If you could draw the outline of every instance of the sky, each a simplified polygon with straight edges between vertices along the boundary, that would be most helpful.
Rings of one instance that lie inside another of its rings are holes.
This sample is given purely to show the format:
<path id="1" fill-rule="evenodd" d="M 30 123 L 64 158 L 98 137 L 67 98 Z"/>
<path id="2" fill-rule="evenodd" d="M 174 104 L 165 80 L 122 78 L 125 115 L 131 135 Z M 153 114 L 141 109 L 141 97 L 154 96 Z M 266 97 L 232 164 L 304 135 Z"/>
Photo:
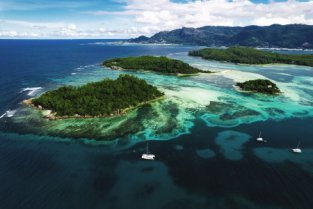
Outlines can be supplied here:
<path id="1" fill-rule="evenodd" d="M 39 39 L 43 38 L 64 39 L 95 38 L 105 38 L 109 39 L 118 38 L 130 38 L 142 35 L 150 36 L 160 31 L 169 30 L 185 27 L 198 27 L 210 25 L 219 26 L 234 26 L 284 24 L 292 24 L 292 23 L 313 25 L 313 0 L 0 0 L 0 38 L 30 38 Z"/>

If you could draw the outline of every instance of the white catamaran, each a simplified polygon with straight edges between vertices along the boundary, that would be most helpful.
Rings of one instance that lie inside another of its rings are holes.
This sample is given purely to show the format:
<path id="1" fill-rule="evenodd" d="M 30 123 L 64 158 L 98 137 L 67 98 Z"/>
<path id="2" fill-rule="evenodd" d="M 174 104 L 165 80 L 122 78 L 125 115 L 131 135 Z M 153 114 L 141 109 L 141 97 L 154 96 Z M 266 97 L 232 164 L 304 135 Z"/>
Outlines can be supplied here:
<path id="1" fill-rule="evenodd" d="M 261 137 L 261 133 L 260 131 L 259 136 L 256 140 L 260 142 L 265 142 L 263 138 Z"/>
<path id="2" fill-rule="evenodd" d="M 299 147 L 300 145 L 300 141 L 299 141 L 297 146 L 298 147 L 291 150 L 295 153 L 302 153 L 302 151 Z"/>
<path id="3" fill-rule="evenodd" d="M 154 154 L 150 154 L 148 148 L 148 142 L 146 148 L 146 153 L 142 154 L 142 157 L 141 158 L 145 160 L 154 160 L 155 156 Z"/>

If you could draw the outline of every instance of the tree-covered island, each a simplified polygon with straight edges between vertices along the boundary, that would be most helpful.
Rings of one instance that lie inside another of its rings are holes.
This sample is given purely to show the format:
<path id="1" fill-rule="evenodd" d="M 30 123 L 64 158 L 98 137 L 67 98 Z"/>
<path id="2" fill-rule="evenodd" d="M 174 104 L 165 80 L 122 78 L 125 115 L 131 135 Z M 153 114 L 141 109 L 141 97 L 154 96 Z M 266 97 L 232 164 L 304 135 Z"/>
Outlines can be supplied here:
<path id="1" fill-rule="evenodd" d="M 219 49 L 207 48 L 199 50 L 189 52 L 189 56 L 198 56 L 204 58 L 202 59 L 221 61 L 236 63 L 247 64 L 289 64 L 309 66 L 313 67 L 313 55 L 286 54 L 282 54 L 265 51 L 247 47 L 232 47 L 225 49 Z"/>
<path id="2" fill-rule="evenodd" d="M 116 58 L 108 60 L 103 62 L 103 66 L 109 67 L 115 70 L 143 70 L 150 71 L 167 74 L 186 75 L 190 75 L 200 73 L 211 73 L 208 71 L 204 71 L 193 67 L 188 64 L 178 60 L 168 58 L 163 56 L 159 57 L 151 56 L 143 56 L 139 57 Z"/>
<path id="3" fill-rule="evenodd" d="M 274 95 L 280 94 L 281 92 L 277 85 L 269 80 L 263 79 L 257 79 L 255 80 L 251 80 L 240 83 L 241 82 L 236 83 L 236 87 L 237 85 L 241 90 L 246 91 L 248 91 L 260 93 Z"/>
<path id="4" fill-rule="evenodd" d="M 34 106 L 39 109 L 44 110 L 50 110 L 51 112 L 47 117 L 51 119 L 58 119 L 74 117 L 103 117 L 116 115 L 124 113 L 129 109 L 130 109 L 162 97 L 165 93 L 160 92 L 157 88 L 149 84 L 144 80 L 128 75 L 121 75 L 115 80 L 107 79 L 97 82 L 89 83 L 79 87 L 67 86 L 61 87 L 55 90 L 49 91 L 38 97 L 24 103 Z"/>

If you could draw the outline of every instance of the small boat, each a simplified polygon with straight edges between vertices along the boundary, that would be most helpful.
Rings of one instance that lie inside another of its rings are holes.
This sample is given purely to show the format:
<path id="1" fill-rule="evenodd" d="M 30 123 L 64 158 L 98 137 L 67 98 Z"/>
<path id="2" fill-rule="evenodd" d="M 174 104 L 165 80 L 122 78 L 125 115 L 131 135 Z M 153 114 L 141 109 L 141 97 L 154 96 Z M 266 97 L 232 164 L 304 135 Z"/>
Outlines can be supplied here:
<path id="1" fill-rule="evenodd" d="M 263 138 L 261 137 L 261 133 L 260 131 L 259 136 L 256 140 L 260 142 L 265 142 Z"/>
<path id="2" fill-rule="evenodd" d="M 154 160 L 155 156 L 154 154 L 150 154 L 148 150 L 148 142 L 146 148 L 146 153 L 142 154 L 142 157 L 141 158 L 145 160 Z"/>
<path id="3" fill-rule="evenodd" d="M 297 146 L 298 147 L 291 150 L 295 153 L 302 153 L 302 151 L 299 147 L 300 145 L 300 141 Z"/>

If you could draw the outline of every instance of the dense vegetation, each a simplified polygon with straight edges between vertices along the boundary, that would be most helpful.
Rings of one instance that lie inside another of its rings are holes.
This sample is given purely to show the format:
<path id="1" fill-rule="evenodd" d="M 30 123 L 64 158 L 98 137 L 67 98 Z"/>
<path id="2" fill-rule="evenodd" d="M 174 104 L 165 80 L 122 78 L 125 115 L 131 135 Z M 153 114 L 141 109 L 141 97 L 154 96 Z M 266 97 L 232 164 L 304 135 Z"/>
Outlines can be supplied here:
<path id="1" fill-rule="evenodd" d="M 207 26 L 199 28 L 183 28 L 170 31 L 164 31 L 156 34 L 149 38 L 147 37 L 141 36 L 137 38 L 128 40 L 129 42 L 144 43 L 164 43 L 187 44 L 206 46 L 231 46 L 236 45 L 243 46 L 276 48 L 274 47 L 291 48 L 313 48 L 313 25 L 307 25 L 294 24 L 288 25 L 280 25 L 277 24 L 269 26 L 256 26 L 236 27 L 214 26 Z"/>
<path id="2" fill-rule="evenodd" d="M 109 60 L 103 62 L 103 65 L 107 67 L 111 67 L 113 69 L 119 69 L 117 68 L 136 70 L 145 70 L 157 72 L 161 73 L 176 74 L 195 74 L 201 72 L 209 72 L 207 71 L 203 71 L 193 67 L 188 64 L 181 61 L 168 58 L 166 57 L 143 56 L 139 57 L 116 58 Z"/>
<path id="3" fill-rule="evenodd" d="M 119 113 L 125 109 L 130 107 L 134 107 L 140 104 L 157 98 L 163 95 L 156 87 L 148 84 L 144 80 L 128 75 L 120 75 L 118 79 L 114 80 L 108 79 L 98 82 L 89 83 L 83 86 L 79 87 L 66 86 L 52 91 L 47 92 L 38 98 L 33 99 L 32 103 L 37 107 L 41 106 L 45 109 L 49 109 L 57 113 L 57 116 L 73 116 L 77 114 L 81 116 L 104 116 Z"/>
<path id="4" fill-rule="evenodd" d="M 251 91 L 261 93 L 274 95 L 275 94 L 279 94 L 280 92 L 279 88 L 277 87 L 275 83 L 271 82 L 270 80 L 262 79 L 258 79 L 254 80 L 250 80 L 245 82 L 240 83 L 240 82 L 235 85 L 241 88 L 240 89 L 244 90 L 245 91 Z"/>
<path id="5" fill-rule="evenodd" d="M 275 63 L 292 64 L 298 65 L 313 66 L 313 55 L 280 54 L 246 47 L 231 47 L 227 49 L 216 49 L 208 48 L 189 52 L 189 56 L 199 56 L 205 59 L 211 60 L 224 61 L 236 63 L 249 64 L 271 64 Z"/>

